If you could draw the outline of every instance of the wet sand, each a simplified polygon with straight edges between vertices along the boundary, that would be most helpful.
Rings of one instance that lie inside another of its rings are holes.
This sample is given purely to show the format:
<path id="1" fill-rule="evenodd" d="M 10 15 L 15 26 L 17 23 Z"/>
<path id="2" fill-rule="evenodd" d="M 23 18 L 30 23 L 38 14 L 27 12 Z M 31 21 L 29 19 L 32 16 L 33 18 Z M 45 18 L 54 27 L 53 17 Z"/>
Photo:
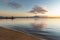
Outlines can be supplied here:
<path id="1" fill-rule="evenodd" d="M 16 31 L 4 28 L 0 27 L 0 40 L 43 40 L 40 38 L 38 38 L 34 36 L 30 35 L 26 34 L 28 33 L 20 32 Z"/>

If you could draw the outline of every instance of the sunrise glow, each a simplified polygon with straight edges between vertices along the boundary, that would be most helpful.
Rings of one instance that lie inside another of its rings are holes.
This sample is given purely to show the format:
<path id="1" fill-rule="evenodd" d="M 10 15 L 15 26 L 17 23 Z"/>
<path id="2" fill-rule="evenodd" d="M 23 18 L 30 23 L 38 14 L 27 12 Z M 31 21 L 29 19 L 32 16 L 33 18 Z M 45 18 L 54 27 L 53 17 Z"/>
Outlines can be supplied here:
<path id="1" fill-rule="evenodd" d="M 10 0 L 5 0 L 7 1 L 3 0 L 0 0 L 0 16 L 34 16 L 36 14 L 32 13 L 29 13 L 30 10 L 32 10 L 32 8 L 36 5 L 40 6 L 47 9 L 48 13 L 47 11 L 45 14 L 38 13 L 37 15 L 42 16 L 40 15 L 45 16 L 55 17 L 54 16 L 60 17 L 60 1 L 59 3 L 60 0 L 45 0 L 47 1 L 40 0 L 36 1 L 38 0 L 33 1 L 35 0 L 28 1 L 28 3 L 25 2 L 21 0 L 22 1 L 16 0 L 18 1 L 14 0 L 14 1 L 15 2 L 11 3 L 10 4 Z M 11 1 L 11 2 L 13 1 L 11 0 Z M 26 1 L 27 1 L 28 0 L 26 0 Z M 6 4 L 6 2 L 7 2 L 7 3 Z M 18 3 L 17 4 L 17 2 L 18 2 Z M 21 2 L 22 2 L 22 3 L 21 4 Z M 31 2 L 31 3 L 30 4 L 30 2 Z M 18 5 L 15 5 L 16 4 Z"/>

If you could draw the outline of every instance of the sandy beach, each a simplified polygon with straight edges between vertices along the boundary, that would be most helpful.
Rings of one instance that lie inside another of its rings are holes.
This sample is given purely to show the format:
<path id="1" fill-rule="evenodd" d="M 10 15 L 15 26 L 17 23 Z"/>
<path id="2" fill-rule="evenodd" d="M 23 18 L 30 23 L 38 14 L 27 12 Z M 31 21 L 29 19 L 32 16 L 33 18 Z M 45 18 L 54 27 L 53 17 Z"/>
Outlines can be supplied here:
<path id="1" fill-rule="evenodd" d="M 0 27 L 0 40 L 43 40 L 39 38 L 36 38 L 35 36 L 29 35 L 25 33 L 12 30 Z"/>

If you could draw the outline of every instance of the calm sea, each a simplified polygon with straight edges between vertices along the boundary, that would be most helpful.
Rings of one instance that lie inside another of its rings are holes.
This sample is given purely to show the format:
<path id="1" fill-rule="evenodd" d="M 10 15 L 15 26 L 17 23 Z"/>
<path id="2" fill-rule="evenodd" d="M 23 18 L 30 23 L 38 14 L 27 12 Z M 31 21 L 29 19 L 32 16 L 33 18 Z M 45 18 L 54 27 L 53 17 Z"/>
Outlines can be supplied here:
<path id="1" fill-rule="evenodd" d="M 29 34 L 30 34 L 34 35 L 38 37 L 41 36 L 47 40 L 60 40 L 60 19 L 56 18 L 52 19 L 54 18 L 48 19 L 50 18 L 21 18 L 19 19 L 0 19 L 0 26 L 7 28 L 8 28 L 19 31 L 21 30 L 27 32 Z"/>

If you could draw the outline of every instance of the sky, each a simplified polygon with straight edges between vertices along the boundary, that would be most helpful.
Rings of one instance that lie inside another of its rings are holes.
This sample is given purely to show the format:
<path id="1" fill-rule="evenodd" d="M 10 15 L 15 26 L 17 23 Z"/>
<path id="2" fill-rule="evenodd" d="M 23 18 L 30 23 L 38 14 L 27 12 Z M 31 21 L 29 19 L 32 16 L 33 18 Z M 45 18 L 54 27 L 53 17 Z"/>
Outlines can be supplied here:
<path id="1" fill-rule="evenodd" d="M 33 16 L 35 14 L 27 13 L 36 5 L 40 6 L 48 10 L 49 11 L 45 14 L 41 14 L 42 15 L 47 15 L 51 16 L 55 15 L 56 16 L 60 16 L 60 0 L 0 0 L 0 16 L 28 16 L 26 15 L 31 16 Z M 40 15 L 40 14 L 39 14 L 39 15 Z"/>

